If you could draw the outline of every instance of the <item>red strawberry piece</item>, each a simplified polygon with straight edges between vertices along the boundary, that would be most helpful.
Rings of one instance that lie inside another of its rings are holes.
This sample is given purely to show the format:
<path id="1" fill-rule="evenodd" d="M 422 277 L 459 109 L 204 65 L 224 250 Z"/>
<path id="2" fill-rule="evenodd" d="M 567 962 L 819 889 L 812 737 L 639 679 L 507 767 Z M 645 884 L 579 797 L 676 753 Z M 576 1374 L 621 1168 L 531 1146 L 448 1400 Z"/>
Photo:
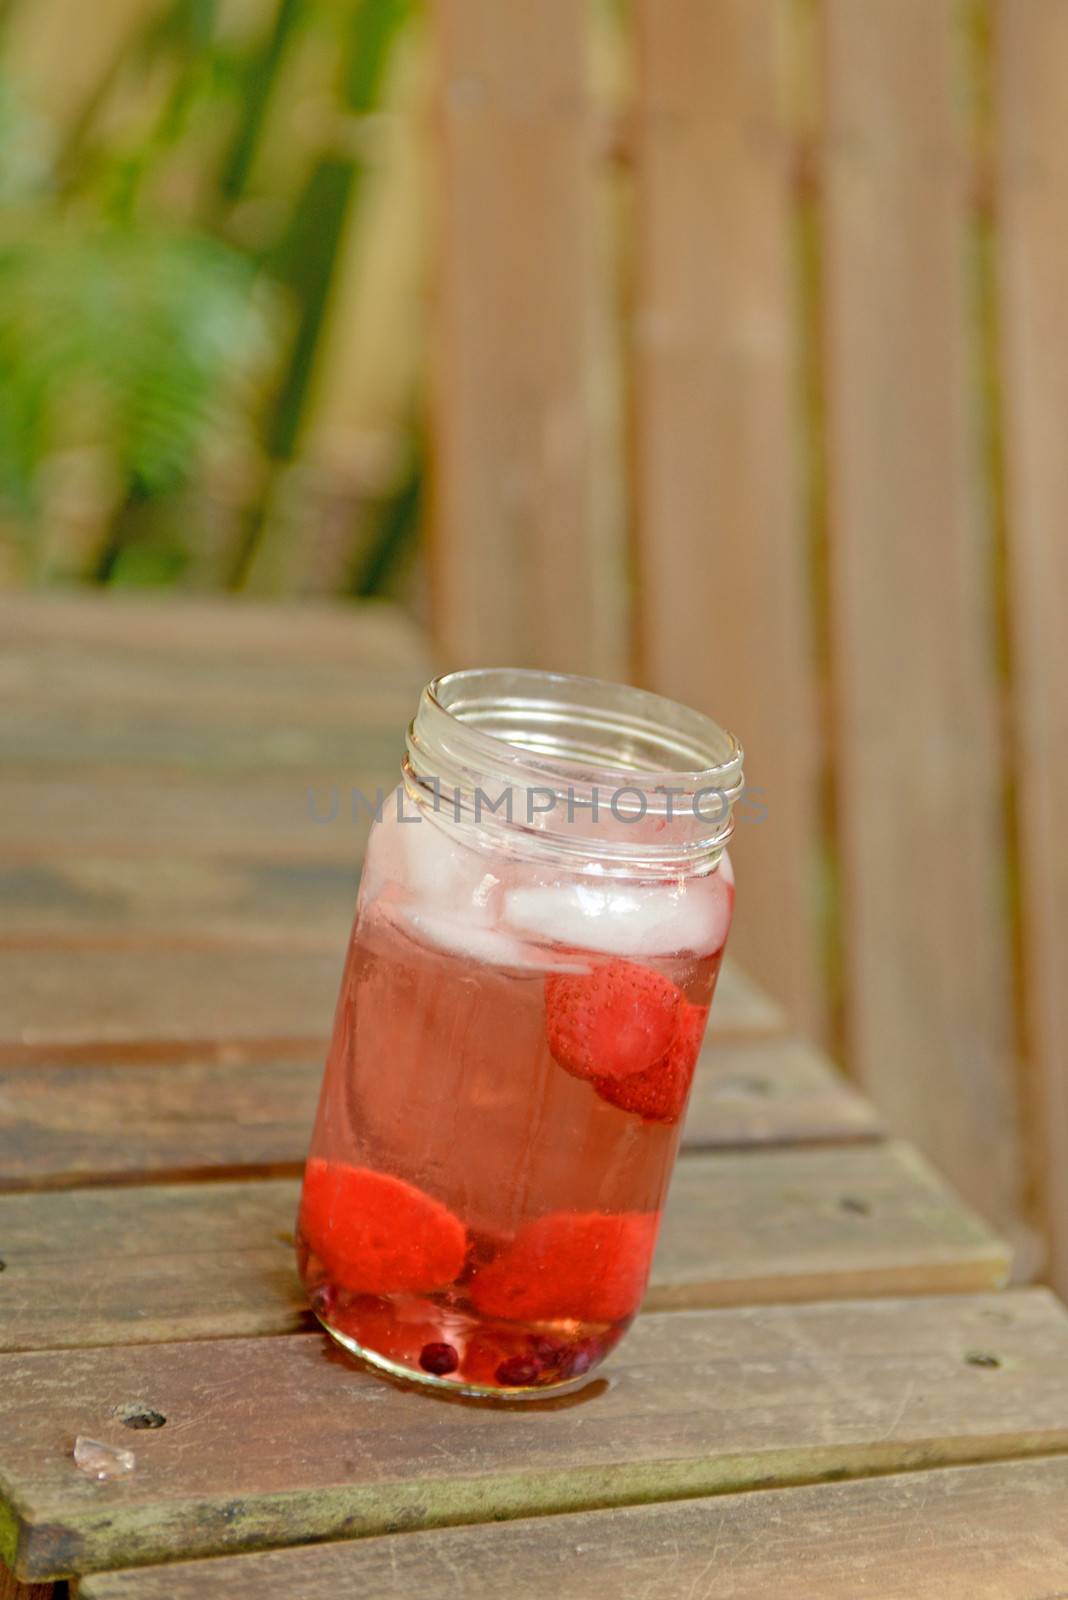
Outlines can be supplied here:
<path id="1" fill-rule="evenodd" d="M 301 1233 L 330 1276 L 347 1290 L 376 1296 L 398 1292 L 428 1292 L 453 1282 L 463 1265 L 467 1242 L 465 1226 L 443 1204 L 408 1183 L 385 1173 L 313 1157 L 306 1165 L 299 1222 Z"/>
<path id="2" fill-rule="evenodd" d="M 685 1108 L 709 1013 L 708 1006 L 697 1006 L 684 1001 L 679 1011 L 675 1035 L 665 1055 L 649 1069 L 622 1079 L 603 1077 L 594 1079 L 594 1088 L 603 1099 L 648 1121 L 673 1124 L 679 1120 Z"/>
<path id="3" fill-rule="evenodd" d="M 530 1322 L 564 1319 L 608 1323 L 632 1316 L 638 1306 L 646 1283 L 659 1222 L 659 1213 L 575 1213 L 557 1212 L 525 1224 L 508 1247 L 478 1275 L 471 1287 L 471 1301 L 482 1314 Z"/>
<path id="4" fill-rule="evenodd" d="M 589 973 L 552 975 L 545 980 L 545 1016 L 547 1041 L 553 1057 L 567 1071 L 578 1078 L 623 1078 L 648 1069 L 666 1053 L 674 1036 L 677 1012 L 682 998 L 680 990 L 666 976 L 625 960 L 613 960 Z"/>

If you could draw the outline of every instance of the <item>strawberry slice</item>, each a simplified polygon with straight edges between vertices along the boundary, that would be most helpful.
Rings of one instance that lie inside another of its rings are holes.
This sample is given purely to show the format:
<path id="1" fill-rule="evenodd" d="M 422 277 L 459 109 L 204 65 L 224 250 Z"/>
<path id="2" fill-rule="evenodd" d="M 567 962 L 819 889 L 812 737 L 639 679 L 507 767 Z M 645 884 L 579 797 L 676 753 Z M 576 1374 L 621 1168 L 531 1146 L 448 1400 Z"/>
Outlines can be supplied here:
<path id="1" fill-rule="evenodd" d="M 674 1037 L 681 992 L 666 976 L 626 960 L 612 960 L 589 973 L 552 975 L 545 979 L 545 1023 L 548 1046 L 555 1060 L 571 1074 L 582 1079 L 624 1078 L 645 1071 L 665 1055 Z"/>
<path id="2" fill-rule="evenodd" d="M 448 1208 L 417 1188 L 388 1174 L 314 1157 L 306 1165 L 298 1226 L 309 1246 L 335 1282 L 352 1291 L 376 1296 L 396 1292 L 426 1292 L 450 1284 L 462 1270 L 467 1244 L 465 1227 Z"/>
<path id="3" fill-rule="evenodd" d="M 675 1035 L 665 1055 L 649 1069 L 623 1078 L 600 1077 L 593 1080 L 593 1086 L 603 1099 L 648 1121 L 673 1124 L 679 1120 L 685 1108 L 709 1013 L 709 1007 L 692 1005 L 684 1000 L 679 1010 Z"/>
<path id="4" fill-rule="evenodd" d="M 557 1212 L 537 1219 L 522 1227 L 511 1244 L 476 1277 L 471 1289 L 472 1304 L 484 1315 L 531 1322 L 566 1319 L 605 1324 L 628 1318 L 636 1311 L 646 1285 L 660 1218 L 658 1213 L 577 1213 Z"/>

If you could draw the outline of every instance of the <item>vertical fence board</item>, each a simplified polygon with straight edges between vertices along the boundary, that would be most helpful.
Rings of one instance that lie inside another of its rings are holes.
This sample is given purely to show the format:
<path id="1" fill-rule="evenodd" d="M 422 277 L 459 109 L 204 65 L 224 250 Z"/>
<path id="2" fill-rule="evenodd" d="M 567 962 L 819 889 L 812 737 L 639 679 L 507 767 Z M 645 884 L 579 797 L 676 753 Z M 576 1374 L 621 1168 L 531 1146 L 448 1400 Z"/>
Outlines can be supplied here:
<path id="1" fill-rule="evenodd" d="M 1010 1229 L 1018 1218 L 1020 1173 L 1012 1019 L 1010 944 L 1004 908 L 1003 847 L 992 633 L 988 638 L 986 552 L 969 490 L 966 168 L 959 145 L 955 111 L 954 0 L 825 0 L 823 19 L 826 115 L 824 250 L 832 608 L 839 802 L 842 836 L 848 1043 L 852 1067 L 896 1128 L 910 1135 L 986 1214 Z"/>
<path id="2" fill-rule="evenodd" d="M 1068 333 L 1065 322 L 1065 287 L 1068 279 L 1068 7 L 1060 0 L 1002 0 L 996 13 L 1000 295 L 1009 535 L 1009 589 L 1014 675 L 1026 1023 L 1032 1070 L 1032 1130 L 1041 1167 L 1040 1189 L 1051 1248 L 1051 1276 L 1062 1294 L 1068 1292 L 1068 832 L 1068 630 L 1064 619 L 1068 591 L 1068 452 L 1064 438 L 1068 416 Z"/>
<path id="3" fill-rule="evenodd" d="M 435 9 L 438 48 L 441 220 L 437 318 L 438 351 L 434 425 L 436 497 L 432 566 L 436 628 L 452 664 L 506 662 L 582 672 L 616 670 L 621 632 L 622 548 L 596 513 L 595 451 L 590 362 L 596 330 L 594 253 L 595 141 L 589 94 L 589 12 L 582 0 L 443 0 Z"/>
<path id="4" fill-rule="evenodd" d="M 766 821 L 748 826 L 756 808 L 744 807 L 734 849 L 741 886 L 732 946 L 801 1023 L 817 1025 L 815 948 L 808 896 L 815 839 L 814 762 L 816 752 L 804 548 L 796 507 L 793 455 L 794 355 L 791 324 L 790 154 L 780 108 L 780 7 L 775 0 L 637 0 L 637 242 L 635 490 L 642 610 L 639 624 L 643 672 L 650 686 L 705 709 L 739 734 L 746 748 L 746 775 L 767 808 Z"/>

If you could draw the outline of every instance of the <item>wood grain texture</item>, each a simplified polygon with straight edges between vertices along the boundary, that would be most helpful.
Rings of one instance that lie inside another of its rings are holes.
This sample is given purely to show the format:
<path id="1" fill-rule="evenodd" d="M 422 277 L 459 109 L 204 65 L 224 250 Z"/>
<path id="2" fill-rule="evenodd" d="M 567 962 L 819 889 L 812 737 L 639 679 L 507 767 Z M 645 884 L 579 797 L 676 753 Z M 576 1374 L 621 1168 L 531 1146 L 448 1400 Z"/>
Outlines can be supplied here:
<path id="1" fill-rule="evenodd" d="M 38 704 L 8 704 L 0 731 L 0 758 L 11 772 L 88 771 L 103 774 L 130 769 L 146 769 L 155 773 L 254 777 L 288 771 L 298 775 L 303 791 L 320 771 L 344 772 L 348 763 L 355 776 L 368 770 L 393 777 L 400 769 L 405 719 L 414 710 L 415 695 L 398 698 L 381 724 L 370 724 L 360 705 L 353 706 L 348 720 L 341 716 L 327 723 L 294 708 L 287 719 L 266 715 L 258 728 L 241 712 L 224 715 L 224 706 L 214 718 L 157 714 L 149 708 L 125 710 L 100 700 L 84 707 L 51 704 L 47 711 Z"/>
<path id="2" fill-rule="evenodd" d="M 183 771 L 164 774 L 128 769 L 119 773 L 79 771 L 76 781 L 60 770 L 0 775 L 0 800 L 4 821 L 4 860 L 9 873 L 26 864 L 64 874 L 79 872 L 78 861 L 114 862 L 117 873 L 125 862 L 183 857 L 203 864 L 221 862 L 223 868 L 276 863 L 336 865 L 340 861 L 356 862 L 362 856 L 368 825 L 366 797 L 375 806 L 379 787 L 391 791 L 398 771 L 393 761 L 387 769 L 360 763 L 357 735 L 352 759 L 339 768 L 195 775 Z"/>
<path id="3" fill-rule="evenodd" d="M 432 549 L 435 626 L 449 659 L 468 664 L 516 664 L 619 677 L 622 657 L 623 530 L 598 514 L 594 398 L 588 365 L 598 324 L 594 300 L 595 129 L 590 107 L 588 9 L 569 0 L 513 0 L 506 12 L 494 0 L 446 0 L 435 9 L 442 204 L 437 294 L 438 370 L 435 399 L 436 502 Z"/>
<path id="4" fill-rule="evenodd" d="M 981 1220 L 959 1202 L 909 1146 L 889 1143 L 832 1150 L 782 1150 L 689 1157 L 676 1167 L 646 1304 L 652 1309 L 840 1299 L 864 1295 L 918 1294 L 999 1287 L 1007 1280 L 1010 1256 Z"/>
<path id="5" fill-rule="evenodd" d="M 62 942 L 57 938 L 0 940 L 0 1066 L 67 1059 L 107 1061 L 115 1046 L 154 1045 L 170 1056 L 176 1044 L 208 1048 L 223 1042 L 277 1054 L 286 1048 L 327 1048 L 347 938 L 338 929 L 327 938 L 313 928 L 302 938 L 296 930 L 284 941 L 261 933 L 260 941 L 162 938 L 157 942 L 101 939 Z M 780 1014 L 739 970 L 726 968 L 719 983 L 710 1026 L 713 1037 L 751 1034 L 776 1027 Z"/>
<path id="6" fill-rule="evenodd" d="M 308 1147 L 323 1067 L 324 1049 L 316 1042 L 304 1051 L 261 1058 L 238 1049 L 173 1061 L 0 1068 L 0 1189 L 68 1188 L 81 1185 L 300 1172 Z"/>
<path id="7" fill-rule="evenodd" d="M 403 612 L 387 603 L 302 602 L 298 605 L 222 597 L 207 599 L 139 593 L 134 596 L 113 590 L 76 595 L 52 594 L 42 601 L 14 595 L 0 596 L 0 637 L 13 652 L 29 649 L 63 652 L 82 648 L 95 659 L 125 652 L 133 661 L 145 657 L 174 657 L 186 663 L 207 657 L 224 668 L 229 663 L 260 664 L 269 674 L 286 660 L 301 667 L 320 663 L 345 670 L 367 668 L 387 674 L 403 670 L 426 650 L 425 636 Z"/>
<path id="8" fill-rule="evenodd" d="M 970 498 L 965 206 L 967 171 L 958 140 L 953 0 L 828 0 L 823 8 L 827 131 L 822 161 L 826 319 L 827 460 L 831 524 L 831 620 L 836 696 L 835 741 L 841 833 L 848 1060 L 895 1130 L 913 1138 L 960 1189 L 1002 1226 L 1016 1225 L 1023 1205 L 1006 900 L 992 639 L 986 629 L 985 553 Z"/>
<path id="9" fill-rule="evenodd" d="M 0 1600 L 67 1600 L 66 1584 L 55 1585 L 50 1582 L 35 1584 L 21 1584 L 4 1564 L 0 1561 Z"/>
<path id="10" fill-rule="evenodd" d="M 1065 540 L 1068 476 L 1063 435 L 1068 406 L 1068 353 L 1064 332 L 1063 291 L 1068 268 L 1068 10 L 1054 0 L 1000 1 L 996 13 L 1000 321 L 1009 534 L 1008 546 L 1017 798 L 1021 864 L 1020 900 L 1024 939 L 1023 983 L 1032 1095 L 1030 1133 L 1035 1143 L 1044 1226 L 1050 1249 L 1049 1274 L 1062 1293 L 1068 1292 L 1068 943 L 1068 851 L 1062 819 L 1068 810 L 1068 652 L 1064 616 L 1068 579 L 1068 545 Z"/>
<path id="11" fill-rule="evenodd" d="M 642 577 L 639 625 L 644 674 L 653 687 L 709 712 L 742 737 L 753 804 L 743 803 L 734 845 L 740 886 L 732 946 L 800 1026 L 811 1031 L 821 1016 L 811 886 L 816 856 L 814 665 L 808 636 L 809 582 L 797 506 L 791 259 L 791 152 L 782 113 L 782 5 L 773 0 L 642 0 L 636 7 L 638 92 L 636 112 L 636 512 Z"/>
<path id="12" fill-rule="evenodd" d="M 355 1370 L 318 1335 L 217 1342 L 206 1361 L 202 1343 L 0 1357 L 0 1552 L 22 1579 L 418 1527 L 599 1507 L 904 1469 L 1017 1457 L 1068 1449 L 1068 1405 L 1060 1379 L 1068 1353 L 1068 1317 L 1044 1291 L 1014 1294 L 650 1315 L 639 1320 L 605 1380 L 591 1382 L 583 1397 L 508 1408 L 437 1403 Z M 138 1468 L 120 1484 L 103 1486 L 76 1473 L 69 1456 L 76 1432 L 135 1447 Z M 160 1428 L 131 1434 L 118 1417 L 131 1404 L 150 1406 L 168 1419 Z M 967 1359 L 980 1352 L 1001 1361 L 996 1369 Z"/>
<path id="13" fill-rule="evenodd" d="M 353 919 L 362 858 L 370 822 L 363 812 L 357 821 L 339 816 L 332 831 L 338 856 L 349 849 L 348 858 L 312 860 L 208 859 L 187 853 L 188 835 L 180 853 L 144 848 L 139 852 L 51 853 L 38 859 L 0 860 L 0 949 L 27 939 L 47 948 L 88 946 L 137 949 L 153 944 L 280 946 L 301 942 L 336 950 L 343 948 Z M 305 813 L 305 825 L 312 832 L 314 826 Z M 294 794 L 294 813 L 301 802 Z"/>
<path id="14" fill-rule="evenodd" d="M 332 949 L 301 946 L 214 948 L 209 944 L 107 948 L 103 942 L 73 948 L 28 941 L 0 948 L 0 1063 L 54 1056 L 57 1049 L 92 1044 L 106 1053 L 111 1044 L 142 1040 L 195 1043 L 223 1039 L 277 1044 L 280 1040 L 324 1043 L 330 1032 L 344 953 L 343 940 Z"/>
<path id="15" fill-rule="evenodd" d="M 430 670 L 425 645 L 412 624 L 388 607 L 311 606 L 298 610 L 244 604 L 100 601 L 54 599 L 0 606 L 0 678 L 5 710 L 0 735 L 4 764 L 5 869 L 0 889 L 5 929 L 54 927 L 64 915 L 75 925 L 111 921 L 124 897 L 135 911 L 151 897 L 166 928 L 187 911 L 187 926 L 225 910 L 226 896 L 242 899 L 242 863 L 252 860 L 267 877 L 282 863 L 355 863 L 362 854 L 372 807 L 396 786 L 406 724 Z"/>
<path id="16" fill-rule="evenodd" d="M 875 1111 L 816 1051 L 803 1042 L 786 1035 L 746 1036 L 729 1029 L 726 1012 L 718 1027 L 714 1019 L 694 1083 L 683 1133 L 683 1148 L 720 1148 L 736 1146 L 847 1142 L 877 1138 L 883 1129 Z"/>
<path id="17" fill-rule="evenodd" d="M 0 649 L 0 678 L 7 706 L 53 710 L 60 706 L 99 714 L 103 705 L 116 720 L 130 721 L 149 712 L 167 725 L 197 721 L 212 725 L 239 717 L 262 738 L 263 724 L 296 720 L 314 725 L 406 726 L 430 670 L 426 647 L 417 636 L 407 657 L 399 660 L 380 627 L 372 629 L 377 648 L 353 650 L 351 661 L 309 658 L 281 651 L 274 657 L 235 654 L 225 659 L 195 649 L 196 608 L 190 620 L 194 638 L 186 648 L 137 648 L 126 642 L 120 620 L 111 639 L 87 641 L 28 637 L 5 638 Z M 362 637 L 364 612 L 353 608 L 349 627 Z M 235 608 L 236 633 L 241 634 L 241 608 Z M 397 617 L 397 628 L 408 638 L 408 626 Z M 288 626 L 284 609 L 278 626 Z M 48 607 L 38 602 L 30 614 Z"/>
<path id="18" fill-rule="evenodd" d="M 299 1190 L 295 1180 L 267 1180 L 0 1196 L 0 1350 L 20 1350 L 289 1333 L 307 1324 L 291 1246 Z M 655 1310 L 993 1288 L 1006 1281 L 1007 1251 L 906 1148 L 890 1144 L 868 1149 L 780 1151 L 688 1156 L 676 1168 L 646 1303 Z"/>
<path id="19" fill-rule="evenodd" d="M 80 1589 L 81 1600 L 329 1600 L 340 1594 L 367 1594 L 385 1600 L 536 1600 L 563 1592 L 573 1600 L 602 1600 L 606 1594 L 639 1595 L 646 1600 L 764 1600 L 785 1594 L 796 1600 L 1055 1600 L 1067 1592 L 1068 1541 L 1063 1510 L 1068 1493 L 1068 1461 L 1048 1459 L 911 1473 L 864 1481 L 792 1488 L 464 1528 L 442 1529 L 93 1576 Z"/>
<path id="20" fill-rule="evenodd" d="M 325 1054 L 324 1040 L 310 1040 L 287 1051 L 271 1051 L 269 1044 L 219 1044 L 198 1053 L 175 1045 L 173 1055 L 157 1045 L 127 1047 L 127 1059 L 57 1062 L 45 1057 L 26 1066 L 0 1066 L 0 1190 L 53 1188 L 102 1183 L 299 1171 L 307 1149 Z M 703 1052 L 682 1140 L 684 1150 L 863 1141 L 877 1138 L 880 1129 L 872 1109 L 810 1049 L 795 1040 L 711 1038 Z"/>

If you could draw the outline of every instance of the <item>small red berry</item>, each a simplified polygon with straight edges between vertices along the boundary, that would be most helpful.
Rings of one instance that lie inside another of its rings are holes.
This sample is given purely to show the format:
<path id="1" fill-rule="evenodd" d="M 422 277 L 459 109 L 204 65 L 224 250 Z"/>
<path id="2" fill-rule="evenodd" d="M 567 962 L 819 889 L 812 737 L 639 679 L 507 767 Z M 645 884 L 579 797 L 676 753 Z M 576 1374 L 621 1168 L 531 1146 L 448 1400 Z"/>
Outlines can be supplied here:
<path id="1" fill-rule="evenodd" d="M 535 1336 L 528 1341 L 533 1355 L 545 1370 L 559 1367 L 568 1353 L 568 1346 L 556 1340 Z"/>
<path id="2" fill-rule="evenodd" d="M 595 1363 L 599 1358 L 601 1353 L 596 1341 L 589 1341 L 576 1349 L 567 1367 L 567 1376 L 576 1377 L 585 1374 Z"/>
<path id="3" fill-rule="evenodd" d="M 497 1367 L 495 1376 L 499 1383 L 508 1387 L 519 1387 L 530 1386 L 536 1382 L 541 1373 L 541 1365 L 536 1359 L 519 1356 L 513 1356 L 504 1361 Z"/>
<path id="4" fill-rule="evenodd" d="M 442 1342 L 433 1342 L 425 1345 L 420 1353 L 419 1364 L 424 1370 L 433 1375 L 444 1376 L 456 1370 L 459 1365 L 459 1355 L 452 1345 Z"/>

